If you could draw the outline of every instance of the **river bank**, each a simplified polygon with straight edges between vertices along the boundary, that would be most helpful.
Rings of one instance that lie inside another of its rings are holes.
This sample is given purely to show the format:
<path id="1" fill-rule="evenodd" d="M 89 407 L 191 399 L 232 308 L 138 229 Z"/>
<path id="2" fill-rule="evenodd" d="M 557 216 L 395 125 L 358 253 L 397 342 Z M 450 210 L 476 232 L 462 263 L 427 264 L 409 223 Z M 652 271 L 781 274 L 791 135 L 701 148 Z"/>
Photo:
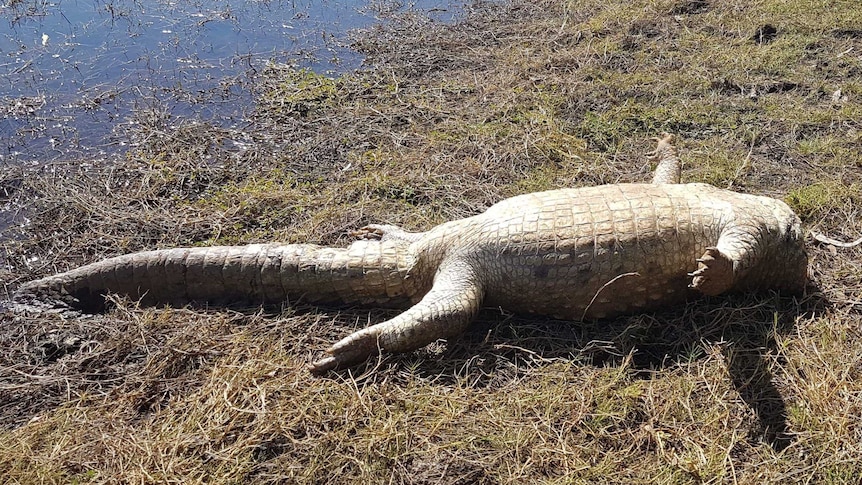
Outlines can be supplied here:
<path id="1" fill-rule="evenodd" d="M 304 366 L 329 344 L 353 330 L 393 315 L 380 309 L 256 308 L 145 309 L 121 298 L 107 315 L 71 318 L 57 314 L 0 313 L 0 474 L 19 483 L 199 482 L 218 483 L 856 483 L 862 475 L 862 334 L 861 248 L 841 249 L 809 242 L 811 284 L 804 298 L 747 294 L 697 300 L 665 311 L 591 323 L 529 318 L 486 308 L 466 335 L 407 355 L 390 355 L 343 373 L 314 379 Z M 169 126 L 156 116 L 142 118 L 138 145 L 116 163 L 34 170 L 17 169 L 0 173 L 0 203 L 20 205 L 29 222 L 6 241 L 2 286 L 8 294 L 23 281 L 122 253 L 164 247 L 277 241 L 345 245 L 350 230 L 368 223 L 390 223 L 414 230 L 477 213 L 503 197 L 553 188 L 648 180 L 650 137 L 667 130 L 679 135 L 684 179 L 784 199 L 800 214 L 806 227 L 849 241 L 862 236 L 862 156 L 860 152 L 862 15 L 854 2 L 716 2 L 692 0 L 541 2 L 513 0 L 505 3 L 474 2 L 463 20 L 451 25 L 410 14 L 372 30 L 355 43 L 373 69 L 331 77 L 274 62 L 262 75 L 241 150 L 224 148 L 237 135 L 203 122 Z"/>

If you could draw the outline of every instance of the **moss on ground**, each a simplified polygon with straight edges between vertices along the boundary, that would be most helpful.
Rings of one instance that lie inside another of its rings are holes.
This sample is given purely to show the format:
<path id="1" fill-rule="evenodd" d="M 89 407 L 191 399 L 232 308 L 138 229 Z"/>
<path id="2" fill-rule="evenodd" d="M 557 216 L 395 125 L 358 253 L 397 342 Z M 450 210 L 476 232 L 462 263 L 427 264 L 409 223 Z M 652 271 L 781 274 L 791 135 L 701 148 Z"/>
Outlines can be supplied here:
<path id="1" fill-rule="evenodd" d="M 862 338 L 858 323 L 862 315 L 861 248 L 837 249 L 810 243 L 812 286 L 802 299 L 748 294 L 705 299 L 662 312 L 586 324 L 525 318 L 486 309 L 466 336 L 405 355 L 389 356 L 330 378 L 311 378 L 303 366 L 322 349 L 351 330 L 393 315 L 382 310 L 292 308 L 144 309 L 121 299 L 109 314 L 81 319 L 49 314 L 0 313 L 0 475 L 11 483 L 795 483 L 858 483 L 862 475 Z M 410 13 L 355 40 L 368 57 L 368 70 L 332 78 L 272 63 L 255 86 L 257 109 L 247 130 L 233 133 L 200 122 L 169 130 L 141 113 L 141 137 L 124 159 L 80 168 L 73 164 L 35 172 L 22 168 L 0 174 L 3 203 L 21 203 L 32 223 L 1 243 L 7 267 L 0 278 L 8 292 L 23 281 L 124 252 L 182 245 L 235 244 L 274 240 L 344 245 L 348 230 L 377 221 L 420 231 L 445 220 L 474 214 L 508 195 L 550 188 L 648 180 L 650 137 L 667 130 L 680 136 L 685 179 L 784 199 L 803 217 L 806 227 L 849 241 L 861 236 L 862 174 L 859 121 L 862 117 L 862 11 L 855 1 L 567 0 L 474 3 L 468 18 L 449 26 Z"/>
<path id="2" fill-rule="evenodd" d="M 839 208 L 848 205 L 855 208 L 862 204 L 862 185 L 855 183 L 849 185 L 827 180 L 793 189 L 784 199 L 804 221 L 815 222 L 834 212 Z"/>

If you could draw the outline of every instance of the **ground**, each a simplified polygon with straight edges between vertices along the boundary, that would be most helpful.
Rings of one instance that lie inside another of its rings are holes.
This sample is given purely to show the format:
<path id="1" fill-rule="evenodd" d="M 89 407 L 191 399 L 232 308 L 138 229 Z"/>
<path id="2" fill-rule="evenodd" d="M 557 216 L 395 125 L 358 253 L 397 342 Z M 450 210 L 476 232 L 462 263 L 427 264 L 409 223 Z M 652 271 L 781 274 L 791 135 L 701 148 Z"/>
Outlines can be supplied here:
<path id="1" fill-rule="evenodd" d="M 862 478 L 862 248 L 836 248 L 809 240 L 811 284 L 803 297 L 769 294 L 707 298 L 665 311 L 588 324 L 529 318 L 487 308 L 464 337 L 409 354 L 384 357 L 349 371 L 315 379 L 304 368 L 329 342 L 392 313 L 358 308 L 142 308 L 120 298 L 105 316 L 4 313 L 0 320 L 0 473 L 8 483 L 812 483 L 858 483 Z M 366 71 L 333 78 L 272 64 L 255 88 L 255 120 L 240 132 L 189 122 L 176 127 L 157 112 L 140 111 L 135 145 L 122 158 L 105 163 L 10 169 L 0 174 L 1 201 L 19 208 L 30 224 L 7 230 L 0 281 L 7 294 L 23 281 L 121 253 L 164 247 L 273 241 L 347 244 L 349 230 L 374 221 L 418 229 L 479 212 L 508 195 L 551 188 L 649 180 L 649 138 L 664 130 L 679 134 L 685 179 L 785 199 L 812 229 L 846 241 L 862 236 L 862 81 L 862 13 L 856 0 L 625 0 L 537 1 L 475 2 L 460 23 L 445 26 L 411 14 L 356 38 L 356 47 L 369 56 Z"/>

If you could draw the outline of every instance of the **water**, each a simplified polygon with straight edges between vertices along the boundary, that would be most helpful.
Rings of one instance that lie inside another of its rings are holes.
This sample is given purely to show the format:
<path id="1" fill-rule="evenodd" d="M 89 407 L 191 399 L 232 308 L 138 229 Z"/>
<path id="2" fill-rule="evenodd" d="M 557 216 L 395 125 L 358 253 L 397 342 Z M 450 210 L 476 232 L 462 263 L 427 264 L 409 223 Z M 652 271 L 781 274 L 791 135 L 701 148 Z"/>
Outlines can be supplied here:
<path id="1" fill-rule="evenodd" d="M 379 13 L 413 8 L 447 22 L 460 12 L 455 0 L 418 0 L 405 5 L 387 0 L 305 0 L 283 1 L 249 0 L 2 0 L 0 8 L 0 169 L 6 164 L 41 164 L 58 160 L 96 160 L 118 155 L 129 146 L 126 128 L 134 121 L 134 113 L 142 108 L 161 111 L 175 120 L 203 120 L 226 128 L 242 125 L 252 105 L 251 84 L 267 62 L 281 62 L 334 74 L 357 68 L 363 59 L 348 47 L 347 32 L 379 22 Z"/>

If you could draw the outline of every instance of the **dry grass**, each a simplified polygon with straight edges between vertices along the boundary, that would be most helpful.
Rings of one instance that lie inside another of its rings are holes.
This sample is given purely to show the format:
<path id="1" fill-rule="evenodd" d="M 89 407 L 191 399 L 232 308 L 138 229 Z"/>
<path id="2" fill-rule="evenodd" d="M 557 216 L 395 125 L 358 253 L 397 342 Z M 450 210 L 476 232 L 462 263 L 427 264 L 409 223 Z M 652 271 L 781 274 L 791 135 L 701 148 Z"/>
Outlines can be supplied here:
<path id="1" fill-rule="evenodd" d="M 523 318 L 489 308 L 465 337 L 406 355 L 391 356 L 330 378 L 312 378 L 303 366 L 329 342 L 355 328 L 387 318 L 383 310 L 292 308 L 242 309 L 142 309 L 121 299 L 107 315 L 0 314 L 0 474 L 8 483 L 858 483 L 862 477 L 862 248 L 837 249 L 810 243 L 812 286 L 801 300 L 758 294 L 707 299 L 665 312 L 586 324 Z M 25 280 L 119 253 L 167 246 L 276 240 L 344 244 L 347 230 L 368 222 L 398 223 L 414 229 L 474 213 L 500 198 L 526 191 L 647 179 L 649 137 L 665 129 L 683 138 L 684 178 L 784 198 L 799 211 L 808 227 L 845 240 L 859 238 L 862 177 L 859 121 L 862 117 L 862 13 L 854 0 L 824 2 L 667 0 L 538 2 L 516 0 L 506 4 L 477 3 L 471 16 L 452 27 L 409 16 L 356 40 L 375 68 L 333 80 L 275 65 L 256 88 L 257 118 L 245 132 L 229 132 L 198 123 L 172 128 L 159 112 L 140 112 L 134 146 L 125 159 L 101 166 L 73 164 L 0 173 L 0 203 L 19 208 L 31 223 L 22 229 L 5 228 L 0 279 L 8 292 Z"/>

